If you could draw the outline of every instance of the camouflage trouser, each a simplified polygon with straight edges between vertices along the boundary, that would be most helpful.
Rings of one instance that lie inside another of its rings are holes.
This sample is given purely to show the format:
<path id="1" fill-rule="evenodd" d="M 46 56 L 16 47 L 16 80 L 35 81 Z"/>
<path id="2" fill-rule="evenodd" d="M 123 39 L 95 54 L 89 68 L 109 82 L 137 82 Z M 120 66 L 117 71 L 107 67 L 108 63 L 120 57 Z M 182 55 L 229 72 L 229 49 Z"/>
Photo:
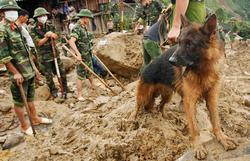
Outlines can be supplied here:
<path id="1" fill-rule="evenodd" d="M 34 101 L 35 87 L 35 79 L 34 77 L 24 81 L 22 85 L 23 85 L 23 88 L 28 102 L 30 102 Z M 14 105 L 20 107 L 22 107 L 24 105 L 19 88 L 19 87 L 14 80 L 13 82 L 12 80 L 12 83 L 10 87 L 12 95 Z"/>
<path id="2" fill-rule="evenodd" d="M 144 39 L 143 42 L 143 52 L 144 60 L 143 65 L 141 69 L 141 70 L 145 69 L 143 68 L 148 64 L 154 59 L 160 55 L 161 55 L 161 50 L 159 45 L 160 44 L 156 42 L 148 39 Z"/>
<path id="3" fill-rule="evenodd" d="M 89 72 L 84 68 L 82 64 L 78 64 L 77 67 L 77 73 L 78 79 L 83 80 L 87 78 L 91 75 L 90 72 Z M 91 55 L 88 55 L 83 57 L 83 61 L 87 66 L 93 70 L 93 66 L 92 57 Z"/>
<path id="4" fill-rule="evenodd" d="M 46 83 L 49 87 L 52 94 L 57 93 L 57 88 L 56 88 L 53 80 L 53 76 L 56 75 L 56 69 L 54 61 L 50 61 L 48 62 L 44 62 L 40 63 L 40 67 L 42 72 L 46 79 Z M 57 58 L 58 62 L 58 65 L 61 77 L 62 83 L 64 90 L 64 92 L 67 92 L 67 84 L 66 73 L 62 63 L 59 58 L 58 60 Z"/>

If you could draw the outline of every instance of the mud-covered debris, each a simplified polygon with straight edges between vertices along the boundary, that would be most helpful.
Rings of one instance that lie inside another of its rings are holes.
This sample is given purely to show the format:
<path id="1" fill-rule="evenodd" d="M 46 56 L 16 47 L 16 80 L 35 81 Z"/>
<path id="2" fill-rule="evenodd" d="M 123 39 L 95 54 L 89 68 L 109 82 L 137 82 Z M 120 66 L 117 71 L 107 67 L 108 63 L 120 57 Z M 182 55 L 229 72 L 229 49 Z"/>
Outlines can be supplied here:
<path id="1" fill-rule="evenodd" d="M 24 135 L 19 133 L 14 133 L 16 134 L 12 134 L 8 135 L 2 147 L 3 147 L 3 150 L 12 148 L 13 147 L 23 142 L 24 142 L 25 138 L 24 140 Z"/>
<path id="2" fill-rule="evenodd" d="M 71 58 L 63 56 L 60 57 L 64 67 L 67 72 L 68 72 L 74 68 L 74 60 Z"/>
<path id="3" fill-rule="evenodd" d="M 49 87 L 47 85 L 43 85 L 43 86 L 38 87 L 35 92 L 35 100 L 40 101 L 45 101 L 49 99 L 51 95 Z"/>

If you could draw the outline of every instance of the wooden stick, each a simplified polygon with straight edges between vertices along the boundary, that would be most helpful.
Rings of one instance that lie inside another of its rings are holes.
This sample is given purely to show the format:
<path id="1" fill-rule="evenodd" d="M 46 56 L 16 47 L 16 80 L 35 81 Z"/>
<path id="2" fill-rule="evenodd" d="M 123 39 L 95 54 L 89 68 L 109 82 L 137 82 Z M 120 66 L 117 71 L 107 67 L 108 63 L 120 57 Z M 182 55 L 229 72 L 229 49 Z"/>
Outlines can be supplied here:
<path id="1" fill-rule="evenodd" d="M 95 57 L 101 64 L 108 72 L 115 80 L 122 89 L 125 90 L 125 88 L 122 84 L 112 73 L 104 63 L 100 60 L 98 56 L 94 54 Z"/>
<path id="2" fill-rule="evenodd" d="M 34 137 L 36 134 L 32 121 L 30 114 L 30 112 L 28 104 L 24 90 L 22 85 L 22 83 L 19 87 L 22 99 L 24 103 L 26 109 L 30 124 L 30 125 L 32 129 Z"/>
<path id="3" fill-rule="evenodd" d="M 52 37 L 51 39 L 51 44 L 53 52 L 53 57 L 56 70 L 56 73 L 59 84 L 61 89 L 62 97 L 64 97 L 64 90 L 67 90 L 65 89 L 64 88 L 62 82 L 61 74 L 59 68 L 57 58 L 55 44 L 56 46 L 55 41 Z"/>
<path id="4" fill-rule="evenodd" d="M 81 63 L 81 66 L 82 64 L 85 68 L 86 69 L 92 74 L 96 77 L 97 77 L 97 79 L 103 83 L 112 93 L 117 94 L 103 81 L 105 80 L 103 80 L 90 68 L 82 61 L 77 60 Z M 64 45 L 61 46 L 75 58 L 77 59 L 77 56 L 70 50 Z"/>

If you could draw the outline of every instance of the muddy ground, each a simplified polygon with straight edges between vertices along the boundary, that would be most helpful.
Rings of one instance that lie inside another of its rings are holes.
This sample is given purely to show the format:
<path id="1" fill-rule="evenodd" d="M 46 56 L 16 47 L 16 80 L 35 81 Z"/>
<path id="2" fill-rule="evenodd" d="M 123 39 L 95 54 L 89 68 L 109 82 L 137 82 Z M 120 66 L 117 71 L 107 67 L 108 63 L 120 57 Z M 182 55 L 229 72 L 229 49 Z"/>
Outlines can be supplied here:
<path id="1" fill-rule="evenodd" d="M 187 125 L 184 113 L 177 108 L 180 98 L 176 95 L 170 104 L 166 105 L 165 110 L 168 117 L 164 119 L 158 112 L 150 113 L 144 113 L 140 115 L 137 121 L 131 121 L 128 119 L 135 106 L 135 89 L 136 83 L 126 79 L 121 79 L 126 86 L 126 90 L 114 96 L 103 86 L 96 80 L 99 87 L 97 92 L 91 90 L 88 81 L 85 82 L 84 95 L 86 99 L 82 102 L 77 102 L 72 93 L 68 100 L 62 104 L 51 101 L 36 101 L 35 103 L 39 111 L 39 115 L 53 118 L 53 124 L 49 126 L 37 126 L 36 129 L 38 133 L 36 137 L 25 137 L 25 141 L 12 149 L 6 150 L 0 150 L 0 160 L 19 161 L 45 161 L 49 160 L 64 161 L 75 160 L 94 161 L 98 160 L 103 161 L 172 161 L 177 159 L 190 149 L 190 137 L 187 130 Z M 224 66 L 225 71 L 222 82 L 222 88 L 219 99 L 219 110 L 223 131 L 228 135 L 234 138 L 240 145 L 247 144 L 250 140 L 250 107 L 244 106 L 244 98 L 250 97 L 250 68 L 249 64 L 250 60 L 250 44 L 241 44 L 232 50 L 227 48 L 226 55 L 226 63 Z M 12 110 L 1 111 L 0 118 L 0 136 L 4 136 L 19 131 L 18 126 L 18 122 Z M 197 117 L 204 142 L 212 139 L 213 137 L 210 132 L 211 128 L 204 103 L 199 103 Z M 8 87 L 9 83 L 7 79 L 2 77 L 0 81 L 2 93 L 0 91 L 0 106 L 8 108 L 11 104 L 11 99 Z M 223 160 L 222 150 L 218 150 L 219 146 L 213 146 L 216 148 L 208 152 L 217 160 Z M 73 70 L 68 76 L 70 87 L 75 91 L 75 86 L 74 81 L 76 77 Z M 107 81 L 117 93 L 121 90 L 110 77 Z"/>

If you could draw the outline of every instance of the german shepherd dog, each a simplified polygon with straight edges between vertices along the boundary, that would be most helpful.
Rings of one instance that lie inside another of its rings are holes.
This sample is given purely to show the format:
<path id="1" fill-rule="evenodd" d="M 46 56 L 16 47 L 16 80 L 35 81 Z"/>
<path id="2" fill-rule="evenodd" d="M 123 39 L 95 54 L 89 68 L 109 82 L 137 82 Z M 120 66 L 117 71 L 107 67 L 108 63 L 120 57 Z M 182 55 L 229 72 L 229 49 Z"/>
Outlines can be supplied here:
<path id="1" fill-rule="evenodd" d="M 159 110 L 164 116 L 164 107 L 165 103 L 169 102 L 173 93 L 178 92 L 182 97 L 185 112 L 187 119 L 189 131 L 191 135 L 196 159 L 205 159 L 207 155 L 207 151 L 202 144 L 197 123 L 195 119 L 196 111 L 195 105 L 200 100 L 204 98 L 210 115 L 210 119 L 213 127 L 213 132 L 218 141 L 222 144 L 225 150 L 231 150 L 236 148 L 237 144 L 230 138 L 223 133 L 221 129 L 219 116 L 217 107 L 220 82 L 220 63 L 224 55 L 224 44 L 220 40 L 216 31 L 217 20 L 216 15 L 212 14 L 203 25 L 189 22 L 185 17 L 181 16 L 182 26 L 181 33 L 177 40 L 178 44 L 172 47 L 159 57 L 155 59 L 147 66 L 145 68 L 141 74 L 137 87 L 136 102 L 137 106 L 135 111 L 132 114 L 132 118 L 136 119 L 138 112 L 143 108 L 150 111 L 153 108 L 156 96 L 161 95 L 161 101 L 159 105 Z M 183 73 L 183 67 L 186 67 Z"/>

